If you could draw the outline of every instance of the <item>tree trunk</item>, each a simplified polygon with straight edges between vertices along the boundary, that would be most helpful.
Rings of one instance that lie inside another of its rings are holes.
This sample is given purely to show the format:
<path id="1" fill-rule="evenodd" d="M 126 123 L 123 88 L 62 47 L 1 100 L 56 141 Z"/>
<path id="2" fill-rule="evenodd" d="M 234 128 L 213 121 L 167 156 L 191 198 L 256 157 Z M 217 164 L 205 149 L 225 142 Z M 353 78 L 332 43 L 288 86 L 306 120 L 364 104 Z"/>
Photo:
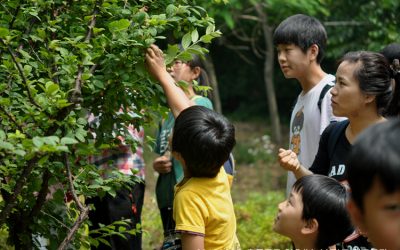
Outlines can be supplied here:
<path id="1" fill-rule="evenodd" d="M 222 114 L 222 109 L 220 97 L 219 92 L 217 79 L 213 62 L 212 58 L 208 55 L 207 55 L 205 60 L 203 60 L 204 65 L 209 77 L 211 88 L 212 86 L 212 93 L 211 98 L 213 102 L 214 106 L 214 108 L 218 113 Z"/>
<path id="2" fill-rule="evenodd" d="M 273 44 L 272 37 L 272 32 L 270 32 L 268 36 L 267 43 L 267 47 L 271 47 L 272 47 L 272 51 L 268 48 L 268 52 L 264 64 L 264 79 L 266 87 L 266 91 L 269 109 L 271 119 L 274 138 L 278 146 L 282 145 L 282 139 L 280 121 L 276 98 L 274 87 L 273 75 L 274 57 L 274 50 L 273 46 L 268 46 Z"/>
<path id="3" fill-rule="evenodd" d="M 274 63 L 275 59 L 274 58 L 273 32 L 273 28 L 268 25 L 266 13 L 263 9 L 261 5 L 255 6 L 255 8 L 259 17 L 260 23 L 262 27 L 264 37 L 266 46 L 266 55 L 264 61 L 264 68 L 263 72 L 267 98 L 269 110 L 272 126 L 272 131 L 273 139 L 278 146 L 282 145 L 282 139 L 280 121 L 277 105 L 276 97 L 274 87 L 273 75 Z"/>

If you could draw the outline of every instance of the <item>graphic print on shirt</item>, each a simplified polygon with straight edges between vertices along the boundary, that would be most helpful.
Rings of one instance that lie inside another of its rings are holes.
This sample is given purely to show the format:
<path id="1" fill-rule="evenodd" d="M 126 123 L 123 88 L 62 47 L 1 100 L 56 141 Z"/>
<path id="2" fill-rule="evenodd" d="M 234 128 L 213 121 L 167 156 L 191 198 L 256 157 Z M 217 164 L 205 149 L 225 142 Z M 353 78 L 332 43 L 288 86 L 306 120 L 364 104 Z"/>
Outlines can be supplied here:
<path id="1" fill-rule="evenodd" d="M 304 105 L 296 114 L 293 120 L 292 127 L 292 134 L 291 143 L 290 141 L 292 151 L 299 155 L 301 148 L 300 149 L 301 138 L 300 133 L 303 127 L 304 121 L 304 115 L 303 111 L 304 109 Z"/>

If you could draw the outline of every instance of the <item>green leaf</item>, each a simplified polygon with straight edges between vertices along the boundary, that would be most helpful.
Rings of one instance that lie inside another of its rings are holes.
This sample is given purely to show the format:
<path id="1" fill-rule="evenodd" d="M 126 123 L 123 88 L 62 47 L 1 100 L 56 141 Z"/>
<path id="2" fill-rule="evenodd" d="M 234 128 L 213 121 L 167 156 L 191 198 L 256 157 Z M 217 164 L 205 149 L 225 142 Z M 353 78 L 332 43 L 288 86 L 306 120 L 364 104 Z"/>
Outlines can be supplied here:
<path id="1" fill-rule="evenodd" d="M 22 157 L 26 155 L 26 152 L 24 150 L 19 149 L 12 151 L 17 155 L 22 156 Z"/>
<path id="2" fill-rule="evenodd" d="M 187 51 L 185 51 L 178 55 L 178 59 L 180 59 L 184 61 L 189 61 L 193 59 L 192 54 Z"/>
<path id="3" fill-rule="evenodd" d="M 175 13 L 177 9 L 173 4 L 169 4 L 166 9 L 166 13 L 168 17 L 173 16 Z"/>
<path id="4" fill-rule="evenodd" d="M 102 238 L 97 238 L 98 241 L 110 247 L 111 247 L 111 244 L 106 240 Z"/>
<path id="5" fill-rule="evenodd" d="M 52 95 L 59 91 L 59 85 L 52 82 L 47 82 L 46 85 L 46 90 L 45 90 L 47 95 Z"/>
<path id="6" fill-rule="evenodd" d="M 184 50 L 186 50 L 188 48 L 191 43 L 192 37 L 191 38 L 191 33 L 188 33 L 183 36 L 181 44 Z"/>
<path id="7" fill-rule="evenodd" d="M 24 68 L 24 74 L 26 75 L 30 75 L 31 71 L 32 71 L 32 67 L 29 65 L 24 65 L 23 70 Z"/>
<path id="8" fill-rule="evenodd" d="M 68 137 L 64 137 L 62 138 L 60 143 L 63 145 L 74 144 L 78 143 L 78 141 L 76 139 Z"/>
<path id="9" fill-rule="evenodd" d="M 122 31 L 128 29 L 130 25 L 130 21 L 126 19 L 119 19 L 121 20 L 111 22 L 108 26 L 111 32 L 113 32 L 113 33 Z"/>
<path id="10" fill-rule="evenodd" d="M 198 41 L 199 35 L 197 29 L 196 29 L 192 31 L 191 34 L 191 38 L 193 43 L 196 43 Z"/>
<path id="11" fill-rule="evenodd" d="M 10 143 L 5 141 L 0 140 L 0 148 L 1 148 L 12 151 L 14 150 L 14 148 L 13 144 Z"/>
<path id="12" fill-rule="evenodd" d="M 43 157 L 38 161 L 38 165 L 43 165 L 48 161 L 49 157 L 49 155 L 47 155 Z"/>
<path id="13" fill-rule="evenodd" d="M 206 28 L 206 34 L 209 34 L 215 31 L 215 25 L 211 24 Z"/>
<path id="14" fill-rule="evenodd" d="M 43 144 L 42 138 L 38 137 L 34 137 L 32 140 L 32 141 L 35 146 L 40 148 L 44 143 Z"/>
<path id="15" fill-rule="evenodd" d="M 46 144 L 54 146 L 58 144 L 60 140 L 59 137 L 55 136 L 48 136 L 44 138 L 44 141 Z"/>
<path id="16" fill-rule="evenodd" d="M 8 29 L 4 27 L 0 27 L 0 38 L 4 38 L 9 35 L 9 30 Z"/>
<path id="17" fill-rule="evenodd" d="M 142 24 L 147 17 L 148 15 L 144 12 L 140 11 L 133 16 L 133 20 L 139 24 Z"/>

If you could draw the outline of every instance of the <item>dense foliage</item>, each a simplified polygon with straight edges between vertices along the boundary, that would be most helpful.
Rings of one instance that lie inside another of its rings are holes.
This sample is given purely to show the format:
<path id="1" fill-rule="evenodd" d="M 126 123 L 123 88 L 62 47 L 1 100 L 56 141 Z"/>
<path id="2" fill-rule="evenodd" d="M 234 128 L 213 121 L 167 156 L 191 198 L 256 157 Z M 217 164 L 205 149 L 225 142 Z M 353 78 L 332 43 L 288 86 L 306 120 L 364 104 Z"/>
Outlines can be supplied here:
<path id="1" fill-rule="evenodd" d="M 183 52 L 176 46 L 167 46 L 166 61 L 171 62 L 173 58 L 190 59 L 192 53 L 201 54 L 207 51 L 199 46 L 209 42 L 221 33 L 214 30 L 213 20 L 204 9 L 185 0 L 148 0 L 132 1 L 102 0 L 46 0 L 24 1 L 1 1 L 0 9 L 0 188 L 2 199 L 0 203 L 0 227 L 9 231 L 9 243 L 18 248 L 30 249 L 38 246 L 38 239 L 51 239 L 48 248 L 77 248 L 105 240 L 89 238 L 86 228 L 88 208 L 81 199 L 108 192 L 114 194 L 116 188 L 136 180 L 115 172 L 113 179 L 102 179 L 97 169 L 88 162 L 88 155 L 95 154 L 118 143 L 115 138 L 121 136 L 127 138 L 127 125 L 132 124 L 137 128 L 153 123 L 156 115 L 162 111 L 165 101 L 160 87 L 151 80 L 144 67 L 144 51 L 151 44 L 159 41 L 165 48 L 166 40 L 173 42 L 182 39 Z M 123 222 L 103 229 L 102 234 L 120 234 L 126 230 Z M 100 117 L 99 126 L 90 130 L 86 120 L 89 112 Z M 136 142 L 126 141 L 134 147 Z"/>

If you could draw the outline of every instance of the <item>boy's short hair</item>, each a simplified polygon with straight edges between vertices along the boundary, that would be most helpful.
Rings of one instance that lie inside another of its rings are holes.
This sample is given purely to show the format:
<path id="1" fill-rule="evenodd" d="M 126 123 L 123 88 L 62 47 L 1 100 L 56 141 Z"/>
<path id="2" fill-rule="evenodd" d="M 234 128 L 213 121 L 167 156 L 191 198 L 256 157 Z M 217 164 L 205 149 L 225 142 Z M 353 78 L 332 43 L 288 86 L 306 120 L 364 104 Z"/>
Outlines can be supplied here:
<path id="1" fill-rule="evenodd" d="M 172 140 L 172 151 L 179 152 L 185 163 L 185 165 L 192 177 L 215 177 L 219 172 L 221 167 L 228 158 L 235 144 L 235 130 L 233 125 L 223 116 L 214 111 L 202 106 L 195 105 L 183 110 L 178 116 L 175 121 L 174 130 Z"/>
<path id="2" fill-rule="evenodd" d="M 348 158 L 347 166 L 348 170 L 348 180 L 352 194 L 352 198 L 357 206 L 363 211 L 363 201 L 365 194 L 369 191 L 372 186 L 374 179 L 377 178 L 388 193 L 392 193 L 396 191 L 400 190 L 400 119 L 394 119 L 374 125 L 365 130 L 358 138 L 354 144 Z"/>
<path id="3" fill-rule="evenodd" d="M 318 220 L 318 232 L 316 244 L 316 249 L 328 249 L 330 246 L 343 241 L 346 237 L 352 233 L 354 229 L 350 220 L 350 218 L 346 209 L 346 204 L 348 199 L 348 195 L 345 187 L 336 180 L 326 176 L 316 174 L 312 174 L 298 179 L 293 186 L 293 190 L 302 195 L 303 209 L 302 219 L 306 221 L 313 219 Z"/>
<path id="4" fill-rule="evenodd" d="M 293 44 L 299 47 L 305 53 L 315 43 L 319 48 L 319 52 L 317 58 L 317 63 L 320 64 L 324 56 L 324 53 L 327 41 L 327 35 L 326 31 L 324 27 L 318 19 L 302 14 L 297 14 L 287 18 L 279 24 L 274 33 L 273 38 L 274 45 L 276 46 L 280 44 Z"/>

